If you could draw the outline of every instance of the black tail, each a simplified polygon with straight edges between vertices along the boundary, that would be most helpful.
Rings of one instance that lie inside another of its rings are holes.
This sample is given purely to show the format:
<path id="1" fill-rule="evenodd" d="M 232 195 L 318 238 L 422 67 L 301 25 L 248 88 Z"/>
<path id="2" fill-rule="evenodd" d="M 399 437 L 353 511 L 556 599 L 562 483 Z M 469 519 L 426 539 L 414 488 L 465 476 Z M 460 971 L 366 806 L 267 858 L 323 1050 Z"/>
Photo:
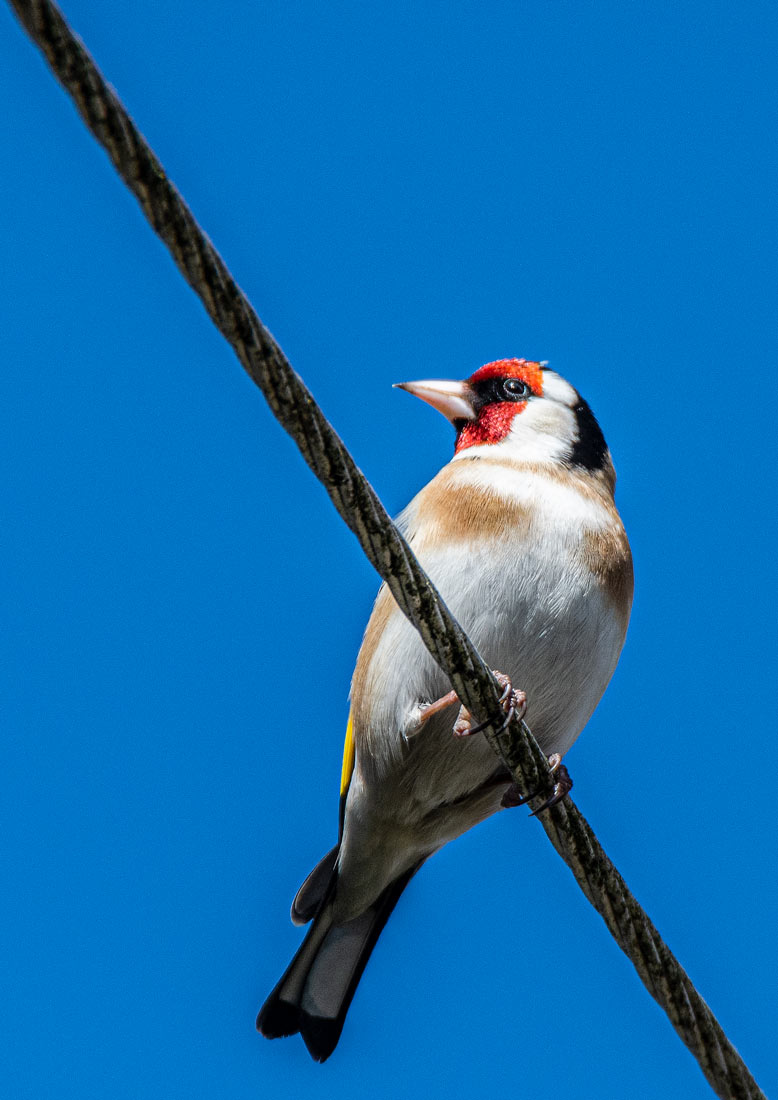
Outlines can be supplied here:
<path id="1" fill-rule="evenodd" d="M 325 855 L 309 874 L 297 892 L 291 908 L 291 919 L 294 924 L 299 925 L 306 924 L 316 915 L 332 886 L 340 845 L 339 843 Z"/>
<path id="2" fill-rule="evenodd" d="M 265 1037 L 274 1038 L 300 1033 L 312 1057 L 319 1062 L 325 1061 L 333 1051 L 340 1037 L 347 1012 L 366 964 L 382 930 L 404 889 L 418 868 L 418 865 L 395 880 L 364 913 L 350 921 L 337 925 L 332 920 L 332 901 L 325 901 L 305 939 L 287 970 L 261 1009 L 257 1019 L 257 1028 Z"/>

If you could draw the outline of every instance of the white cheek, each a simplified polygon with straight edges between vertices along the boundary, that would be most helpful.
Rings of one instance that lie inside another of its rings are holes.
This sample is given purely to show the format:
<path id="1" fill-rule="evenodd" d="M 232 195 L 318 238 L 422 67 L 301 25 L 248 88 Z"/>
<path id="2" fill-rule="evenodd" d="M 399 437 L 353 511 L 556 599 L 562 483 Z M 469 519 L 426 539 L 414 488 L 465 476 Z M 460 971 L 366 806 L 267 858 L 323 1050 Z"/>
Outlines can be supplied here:
<path id="1" fill-rule="evenodd" d="M 543 395 L 552 401 L 572 408 L 578 401 L 577 391 L 563 378 L 555 372 L 546 369 L 543 375 Z"/>
<path id="2" fill-rule="evenodd" d="M 509 458 L 531 463 L 553 463 L 565 459 L 576 437 L 577 430 L 574 412 L 568 407 L 542 397 L 530 400 L 525 408 L 514 416 L 510 429 L 505 438 L 496 443 L 471 446 L 456 453 L 455 460 L 477 457 L 490 458 Z"/>
<path id="3" fill-rule="evenodd" d="M 525 411 L 514 419 L 508 439 L 520 446 L 525 455 L 535 461 L 553 461 L 562 458 L 568 450 L 575 431 L 574 417 L 570 409 L 542 398 L 530 401 Z"/>
<path id="4" fill-rule="evenodd" d="M 519 429 L 530 429 L 540 434 L 552 435 L 558 438 L 570 435 L 575 427 L 575 420 L 571 410 L 567 407 L 544 398 L 535 398 L 528 403 L 527 407 L 521 415 L 514 420 L 512 427 Z"/>

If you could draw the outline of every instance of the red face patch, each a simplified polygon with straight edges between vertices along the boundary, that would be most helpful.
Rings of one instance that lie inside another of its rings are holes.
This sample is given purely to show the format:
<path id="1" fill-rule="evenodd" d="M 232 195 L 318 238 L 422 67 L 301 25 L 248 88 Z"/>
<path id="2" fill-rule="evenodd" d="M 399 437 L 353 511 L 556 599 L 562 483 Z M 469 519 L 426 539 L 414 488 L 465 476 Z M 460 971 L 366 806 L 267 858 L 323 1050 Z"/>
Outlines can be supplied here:
<path id="1" fill-rule="evenodd" d="M 465 423 L 457 437 L 455 453 L 472 446 L 495 443 L 505 438 L 515 417 L 526 408 L 527 400 L 502 401 L 497 396 L 483 405 L 476 419 Z M 522 359 L 506 359 L 489 363 L 477 370 L 467 381 L 477 391 L 484 388 L 492 380 L 514 378 L 523 381 L 531 390 L 530 396 L 541 396 L 543 392 L 543 372 L 539 363 Z"/>
<path id="2" fill-rule="evenodd" d="M 528 384 L 535 395 L 541 396 L 543 392 L 543 370 L 540 363 L 523 359 L 504 359 L 489 363 L 478 369 L 467 381 L 471 385 L 485 379 L 492 378 L 519 378 Z"/>

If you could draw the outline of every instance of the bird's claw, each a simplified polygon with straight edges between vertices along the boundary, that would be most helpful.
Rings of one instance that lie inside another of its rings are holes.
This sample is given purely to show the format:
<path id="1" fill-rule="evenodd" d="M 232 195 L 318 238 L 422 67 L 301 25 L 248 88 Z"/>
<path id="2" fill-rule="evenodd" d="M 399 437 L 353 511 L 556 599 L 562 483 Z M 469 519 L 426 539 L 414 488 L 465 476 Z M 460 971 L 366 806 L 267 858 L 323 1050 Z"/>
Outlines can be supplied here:
<path id="1" fill-rule="evenodd" d="M 536 816 L 560 802 L 569 792 L 573 786 L 573 781 L 566 767 L 562 762 L 560 754 L 552 754 L 548 759 L 554 781 L 551 792 L 543 802 L 530 816 Z M 503 794 L 501 804 L 502 808 L 511 808 L 525 804 L 542 793 L 542 787 L 526 795 L 522 795 L 517 783 L 512 783 Z"/>
<path id="2" fill-rule="evenodd" d="M 551 793 L 537 809 L 532 812 L 530 816 L 536 816 L 552 807 L 564 799 L 573 787 L 573 781 L 565 765 L 560 763 L 555 772 L 555 779 Z"/>
<path id="3" fill-rule="evenodd" d="M 499 702 L 505 714 L 504 720 L 497 728 L 497 732 L 504 730 L 516 715 L 520 720 L 524 715 L 527 708 L 527 698 L 524 692 L 513 687 L 509 678 L 500 672 L 492 671 L 503 690 Z M 453 728 L 454 736 L 460 738 L 469 737 L 484 730 L 491 722 L 487 720 L 475 725 L 471 725 L 471 716 L 468 710 L 463 706 L 460 711 Z"/>

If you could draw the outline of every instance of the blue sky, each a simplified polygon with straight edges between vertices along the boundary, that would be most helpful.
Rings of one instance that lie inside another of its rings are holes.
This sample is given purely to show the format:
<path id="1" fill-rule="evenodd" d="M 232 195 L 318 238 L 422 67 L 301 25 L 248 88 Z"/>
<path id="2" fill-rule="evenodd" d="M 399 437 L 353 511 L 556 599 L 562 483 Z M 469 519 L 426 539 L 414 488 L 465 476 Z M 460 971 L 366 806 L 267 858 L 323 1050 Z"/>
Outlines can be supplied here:
<path id="1" fill-rule="evenodd" d="M 3 753 L 0 833 L 5 897 L 0 932 L 7 954 L 2 1010 L 9 1095 L 21 1098 L 324 1098 L 513 1094 L 688 1099 L 711 1095 L 703 1077 L 534 822 L 522 810 L 500 815 L 435 857 L 409 887 L 370 962 L 335 1056 L 316 1067 L 298 1039 L 271 1044 L 254 1034 L 254 1014 L 300 940 L 287 911 L 298 882 L 333 841 L 349 676 L 378 579 L 5 7 L 0 5 L 2 379 L 0 401 Z M 636 601 L 624 656 L 602 704 L 569 757 L 578 805 L 768 1093 L 778 1091 L 777 833 L 774 816 L 776 395 L 775 8 L 766 2 L 621 4 L 186 2 L 99 5 L 68 0 L 64 8 L 266 321 L 393 513 L 450 457 L 453 437 L 443 419 L 389 387 L 401 378 L 462 377 L 491 358 L 546 358 L 587 396 L 602 424 L 619 472 L 618 500 L 636 556 Z"/>

